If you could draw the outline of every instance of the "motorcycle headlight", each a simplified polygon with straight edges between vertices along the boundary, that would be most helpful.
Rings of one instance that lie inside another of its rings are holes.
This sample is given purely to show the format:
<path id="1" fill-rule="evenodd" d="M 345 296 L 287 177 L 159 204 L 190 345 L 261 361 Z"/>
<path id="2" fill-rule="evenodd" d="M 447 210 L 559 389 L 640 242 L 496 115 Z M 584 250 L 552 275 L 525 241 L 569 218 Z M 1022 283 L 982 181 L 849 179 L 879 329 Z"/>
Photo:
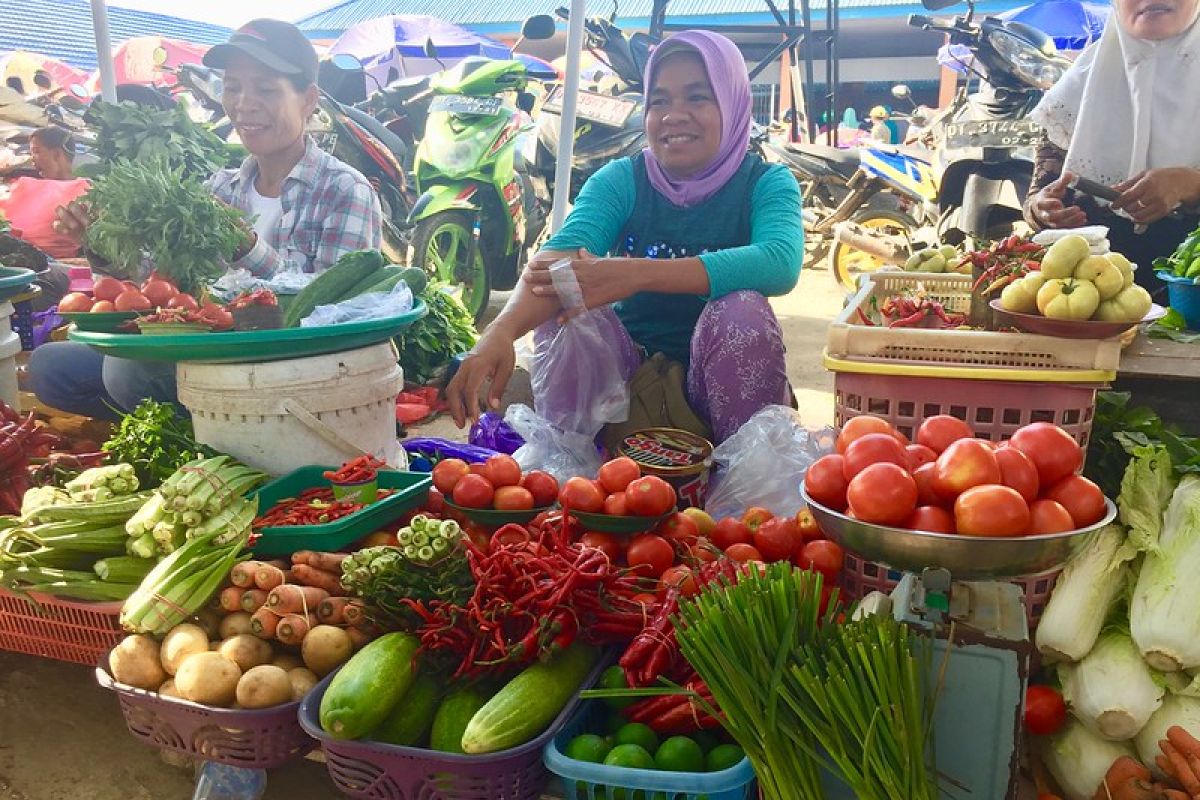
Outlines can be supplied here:
<path id="1" fill-rule="evenodd" d="M 997 52 L 1008 61 L 1016 75 L 1031 86 L 1044 90 L 1049 89 L 1060 79 L 1064 71 L 1064 66 L 1056 61 L 1048 58 L 1041 50 L 1009 32 L 1002 29 L 998 29 L 991 32 L 990 42 Z"/>

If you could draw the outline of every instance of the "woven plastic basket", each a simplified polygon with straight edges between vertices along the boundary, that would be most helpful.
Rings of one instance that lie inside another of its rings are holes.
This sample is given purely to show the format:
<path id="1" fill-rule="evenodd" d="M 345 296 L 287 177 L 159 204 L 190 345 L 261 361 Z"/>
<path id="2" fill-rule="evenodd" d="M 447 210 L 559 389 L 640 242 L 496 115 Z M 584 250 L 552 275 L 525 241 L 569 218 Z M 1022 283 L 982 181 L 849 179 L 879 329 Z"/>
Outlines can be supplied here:
<path id="1" fill-rule="evenodd" d="M 0 588 L 0 650 L 34 655 L 78 664 L 93 665 L 124 637 L 119 623 L 121 603 L 95 603 L 69 600 L 41 594 L 32 594 L 30 599 Z"/>
<path id="2" fill-rule="evenodd" d="M 129 731 L 137 738 L 149 745 L 236 767 L 267 769 L 277 767 L 307 754 L 317 745 L 301 728 L 297 716 L 300 702 L 293 702 L 267 709 L 251 710 L 213 708 L 135 688 L 116 682 L 108 671 L 106 658 L 96 669 L 97 682 L 103 687 L 116 693 Z"/>
<path id="3" fill-rule="evenodd" d="M 525 744 L 489 755 L 458 755 L 420 748 L 395 746 L 374 742 L 332 739 L 319 725 L 319 707 L 333 675 L 318 684 L 301 702 L 299 721 L 307 733 L 320 741 L 331 778 L 339 790 L 350 797 L 371 800 L 538 800 L 550 776 L 543 762 L 543 748 L 567 722 L 579 704 L 578 696 L 568 703 L 544 733 Z M 592 686 L 610 660 L 602 657 L 583 684 L 583 689 Z"/>

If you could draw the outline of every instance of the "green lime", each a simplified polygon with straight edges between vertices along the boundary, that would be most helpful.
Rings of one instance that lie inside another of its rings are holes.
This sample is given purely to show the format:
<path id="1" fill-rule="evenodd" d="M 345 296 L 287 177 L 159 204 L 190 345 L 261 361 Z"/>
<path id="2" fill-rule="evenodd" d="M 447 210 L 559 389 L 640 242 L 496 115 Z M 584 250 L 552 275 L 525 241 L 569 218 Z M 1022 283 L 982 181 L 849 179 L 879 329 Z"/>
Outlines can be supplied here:
<path id="1" fill-rule="evenodd" d="M 617 746 L 629 744 L 637 745 L 648 752 L 652 753 L 657 751 L 659 744 L 659 738 L 649 726 L 641 723 L 628 723 L 615 732 L 614 741 Z"/>
<path id="2" fill-rule="evenodd" d="M 604 765 L 628 768 L 645 769 L 655 769 L 654 759 L 646 749 L 636 744 L 618 744 L 605 757 L 603 761 Z"/>
<path id="3" fill-rule="evenodd" d="M 734 744 L 721 744 L 711 750 L 707 755 L 705 763 L 708 772 L 722 771 L 734 766 L 742 761 L 745 756 L 743 749 Z"/>
<path id="4" fill-rule="evenodd" d="M 659 770 L 681 772 L 704 772 L 705 757 L 701 747 L 692 739 L 685 736 L 672 736 L 662 743 L 655 754 L 655 763 Z"/>
<path id="5" fill-rule="evenodd" d="M 605 757 L 612 748 L 611 744 L 603 737 L 593 734 L 582 734 L 572 739 L 566 747 L 565 754 L 568 758 L 591 763 L 602 763 Z"/>
<path id="6" fill-rule="evenodd" d="M 701 748 L 706 754 L 720 744 L 720 740 L 712 731 L 702 730 L 689 735 Z"/>
<path id="7" fill-rule="evenodd" d="M 620 666 L 614 665 L 606 669 L 602 674 L 598 683 L 598 689 L 629 689 L 624 671 Z M 635 703 L 635 698 L 625 698 L 612 697 L 603 698 L 603 702 L 611 708 L 616 709 L 623 709 Z"/>

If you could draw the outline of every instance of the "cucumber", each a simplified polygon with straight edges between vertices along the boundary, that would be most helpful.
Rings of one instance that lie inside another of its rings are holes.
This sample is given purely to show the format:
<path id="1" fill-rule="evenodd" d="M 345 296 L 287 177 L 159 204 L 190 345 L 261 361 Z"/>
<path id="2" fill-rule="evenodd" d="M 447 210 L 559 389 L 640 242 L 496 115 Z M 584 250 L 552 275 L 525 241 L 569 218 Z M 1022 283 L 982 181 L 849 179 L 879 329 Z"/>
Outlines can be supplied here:
<path id="1" fill-rule="evenodd" d="M 320 724 L 325 731 L 336 739 L 359 739 L 378 727 L 392 711 L 415 680 L 414 660 L 421 643 L 416 637 L 402 633 L 388 633 L 363 647 L 336 674 L 322 698 L 319 711 Z"/>
<path id="2" fill-rule="evenodd" d="M 430 738 L 430 749 L 446 752 L 462 754 L 463 734 L 469 723 L 480 709 L 488 702 L 488 694 L 479 686 L 461 686 L 449 692 L 438 707 L 433 720 Z"/>
<path id="3" fill-rule="evenodd" d="M 406 267 L 401 275 L 401 279 L 403 279 L 415 296 L 419 296 L 424 293 L 428 285 L 428 274 L 422 269 L 415 267 Z"/>
<path id="4" fill-rule="evenodd" d="M 472 717 L 463 734 L 461 743 L 465 754 L 479 754 L 497 752 L 528 742 L 543 732 L 579 690 L 596 661 L 598 651 L 577 641 L 550 663 L 536 663 L 528 667 L 511 680 Z"/>
<path id="5" fill-rule="evenodd" d="M 341 299 L 350 288 L 383 267 L 383 256 L 377 251 L 365 250 L 344 254 L 334 265 L 319 275 L 297 295 L 286 310 L 283 321 L 284 327 L 295 327 L 319 305 L 334 303 Z"/>
<path id="6" fill-rule="evenodd" d="M 382 269 L 369 273 L 347 290 L 339 300 L 346 300 L 371 291 L 380 291 L 374 287 L 382 284 L 390 278 L 400 276 L 406 268 L 398 265 L 386 265 Z"/>
<path id="7" fill-rule="evenodd" d="M 422 672 L 416 679 L 397 705 L 379 727 L 374 730 L 368 738 L 373 741 L 402 746 L 420 746 L 428 735 L 438 708 L 441 694 L 441 686 L 435 678 Z"/>

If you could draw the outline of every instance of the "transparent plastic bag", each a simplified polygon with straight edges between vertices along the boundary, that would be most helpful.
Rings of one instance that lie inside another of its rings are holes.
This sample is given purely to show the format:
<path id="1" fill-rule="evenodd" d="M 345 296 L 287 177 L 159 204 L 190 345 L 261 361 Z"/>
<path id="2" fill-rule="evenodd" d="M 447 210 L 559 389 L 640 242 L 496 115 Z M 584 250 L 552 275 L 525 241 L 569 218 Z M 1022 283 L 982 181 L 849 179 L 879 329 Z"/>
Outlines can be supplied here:
<path id="1" fill-rule="evenodd" d="M 718 466 L 705 508 L 714 518 L 739 517 L 751 506 L 763 507 L 778 515 L 792 516 L 804 506 L 799 489 L 808 467 L 819 458 L 833 450 L 836 433 L 831 427 L 811 431 L 803 426 L 798 412 L 788 406 L 773 405 L 762 408 L 735 433 L 714 449 L 713 462 Z"/>
<path id="2" fill-rule="evenodd" d="M 518 436 L 526 442 L 512 454 L 524 471 L 537 469 L 548 472 L 561 483 L 575 476 L 594 477 L 602 464 L 594 436 L 564 430 L 554 425 L 526 405 L 514 404 L 508 408 L 504 420 Z"/>
<path id="3" fill-rule="evenodd" d="M 300 321 L 300 327 L 321 327 L 331 325 L 380 319 L 402 315 L 412 310 L 414 303 L 413 294 L 407 285 L 401 280 L 388 292 L 373 292 L 356 296 L 336 304 L 317 306 L 310 315 Z"/>

